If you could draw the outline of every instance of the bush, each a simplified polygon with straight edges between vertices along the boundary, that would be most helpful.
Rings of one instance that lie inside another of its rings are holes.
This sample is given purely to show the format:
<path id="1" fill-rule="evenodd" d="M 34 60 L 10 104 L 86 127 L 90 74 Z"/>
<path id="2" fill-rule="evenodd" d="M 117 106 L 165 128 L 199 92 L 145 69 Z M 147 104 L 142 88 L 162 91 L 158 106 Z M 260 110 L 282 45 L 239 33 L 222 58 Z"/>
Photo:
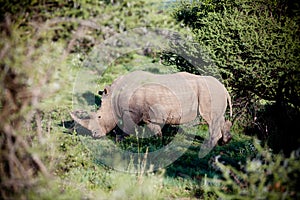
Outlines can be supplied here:
<path id="1" fill-rule="evenodd" d="M 216 168 L 222 172 L 223 180 L 205 178 L 201 186 L 204 197 L 216 197 L 224 199 L 298 199 L 300 196 L 298 189 L 300 185 L 299 179 L 300 171 L 300 164 L 299 149 L 291 154 L 289 158 L 281 154 L 273 154 L 269 149 L 261 147 L 257 140 L 254 144 L 258 152 L 256 157 L 249 159 L 245 165 L 241 166 L 242 170 L 238 170 L 231 166 L 222 164 L 219 160 L 219 156 L 217 156 L 215 160 Z"/>
<path id="2" fill-rule="evenodd" d="M 2 39 L 0 43 L 1 48 L 0 69 L 0 108 L 1 112 L 0 117 L 0 149 L 1 147 L 0 170 L 1 179 L 0 182 L 0 191 L 1 199 L 26 198 L 27 192 L 32 188 L 37 188 L 40 177 L 50 177 L 50 174 L 42 161 L 40 154 L 33 150 L 34 143 L 39 145 L 36 149 L 40 149 L 39 143 L 42 141 L 42 127 L 39 109 L 39 102 L 43 99 L 49 97 L 52 93 L 56 91 L 60 83 L 52 84 L 53 76 L 56 72 L 55 67 L 60 60 L 62 52 L 60 45 L 49 45 L 42 42 L 45 38 L 38 33 L 26 33 L 23 29 L 12 24 L 12 19 L 8 14 L 5 20 L 1 25 L 4 27 L 4 31 L 0 33 Z M 46 57 L 44 53 L 45 51 L 52 56 Z M 42 70 L 36 66 L 43 66 Z"/>
<path id="3" fill-rule="evenodd" d="M 299 108 L 299 65 L 300 58 L 299 53 L 300 43 L 298 18 L 295 16 L 289 16 L 287 10 L 292 9 L 280 1 L 254 1 L 242 0 L 244 1 L 225 2 L 205 1 L 202 3 L 184 3 L 175 11 L 174 15 L 176 19 L 192 27 L 196 38 L 200 45 L 206 50 L 210 57 L 218 67 L 226 85 L 232 88 L 236 98 L 243 97 L 252 97 L 251 100 L 256 96 L 262 99 L 275 101 L 278 103 L 290 103 Z"/>

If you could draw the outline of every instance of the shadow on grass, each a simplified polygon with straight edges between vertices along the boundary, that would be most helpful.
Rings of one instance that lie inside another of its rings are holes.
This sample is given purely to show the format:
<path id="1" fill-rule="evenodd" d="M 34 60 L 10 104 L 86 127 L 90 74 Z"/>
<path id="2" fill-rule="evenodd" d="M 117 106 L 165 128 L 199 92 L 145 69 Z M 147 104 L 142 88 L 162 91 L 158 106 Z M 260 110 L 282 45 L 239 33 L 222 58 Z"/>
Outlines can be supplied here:
<path id="1" fill-rule="evenodd" d="M 221 176 L 220 172 L 218 168 L 215 164 L 216 159 L 224 164 L 230 165 L 239 170 L 240 170 L 242 165 L 245 164 L 248 158 L 254 156 L 256 151 L 253 145 L 251 140 L 240 140 L 234 139 L 229 143 L 223 146 L 216 146 L 206 157 L 199 159 L 198 155 L 201 145 L 197 139 L 196 139 L 184 154 L 177 160 L 166 168 L 166 175 L 173 178 L 179 177 L 194 180 L 201 180 L 205 176 L 212 178 L 216 176 L 219 177 Z"/>
<path id="2" fill-rule="evenodd" d="M 299 107 L 294 107 L 290 105 L 267 104 L 260 110 L 256 113 L 257 117 L 256 121 L 250 127 L 246 127 L 245 134 L 252 136 L 257 136 L 261 140 L 265 142 L 273 149 L 274 153 L 278 153 L 282 151 L 286 156 L 289 156 L 291 152 L 299 148 L 300 144 L 300 136 L 299 132 L 300 128 L 300 112 Z"/>
<path id="3" fill-rule="evenodd" d="M 78 102 L 78 105 L 83 105 L 94 106 L 98 108 L 101 106 L 101 96 L 97 95 L 96 95 L 93 93 L 88 91 L 86 92 L 85 92 L 81 94 L 74 94 L 74 98 L 76 99 L 76 102 Z"/>
<path id="4" fill-rule="evenodd" d="M 254 156 L 256 151 L 253 145 L 251 139 L 243 139 L 235 138 L 229 143 L 223 146 L 217 146 L 205 157 L 200 159 L 198 156 L 199 151 L 204 138 L 198 135 L 194 135 L 187 132 L 183 133 L 180 127 L 176 126 L 165 126 L 163 129 L 163 137 L 161 138 L 154 137 L 146 138 L 138 138 L 132 135 L 130 136 L 124 137 L 124 133 L 117 127 L 112 130 L 107 136 L 107 138 L 116 144 L 120 148 L 127 151 L 145 153 L 148 149 L 149 152 L 157 150 L 170 143 L 178 133 L 180 134 L 184 134 L 187 139 L 192 138 L 193 141 L 184 154 L 167 167 L 165 175 L 172 178 L 181 177 L 190 180 L 200 180 L 205 176 L 212 178 L 212 177 L 221 175 L 218 169 L 214 164 L 216 159 L 224 164 L 228 164 L 237 169 L 241 169 L 241 166 L 246 162 L 247 158 Z M 78 135 L 87 136 L 91 136 L 90 131 L 82 127 L 76 125 L 76 131 Z M 74 121 L 64 122 L 64 126 L 70 131 L 67 132 L 72 133 L 74 130 Z"/>

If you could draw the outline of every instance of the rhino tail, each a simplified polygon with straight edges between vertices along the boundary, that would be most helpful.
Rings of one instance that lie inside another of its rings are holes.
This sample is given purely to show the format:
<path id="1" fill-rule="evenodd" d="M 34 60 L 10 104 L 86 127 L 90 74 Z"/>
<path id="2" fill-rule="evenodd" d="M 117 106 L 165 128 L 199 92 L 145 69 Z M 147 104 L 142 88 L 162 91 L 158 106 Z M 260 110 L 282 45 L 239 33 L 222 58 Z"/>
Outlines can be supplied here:
<path id="1" fill-rule="evenodd" d="M 228 102 L 230 110 L 230 117 L 232 117 L 232 106 L 231 97 L 226 89 L 225 89 Z"/>

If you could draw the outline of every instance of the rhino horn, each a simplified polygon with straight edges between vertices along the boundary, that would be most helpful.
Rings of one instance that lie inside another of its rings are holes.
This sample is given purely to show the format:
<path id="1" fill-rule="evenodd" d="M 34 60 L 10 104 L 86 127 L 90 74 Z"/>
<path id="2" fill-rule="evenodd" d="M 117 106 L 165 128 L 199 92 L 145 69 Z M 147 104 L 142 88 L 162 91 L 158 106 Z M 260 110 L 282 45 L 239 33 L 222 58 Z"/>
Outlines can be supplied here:
<path id="1" fill-rule="evenodd" d="M 76 116 L 76 112 L 70 112 L 70 114 L 73 120 L 82 126 L 88 129 L 89 124 L 90 120 L 91 119 L 81 119 Z"/>

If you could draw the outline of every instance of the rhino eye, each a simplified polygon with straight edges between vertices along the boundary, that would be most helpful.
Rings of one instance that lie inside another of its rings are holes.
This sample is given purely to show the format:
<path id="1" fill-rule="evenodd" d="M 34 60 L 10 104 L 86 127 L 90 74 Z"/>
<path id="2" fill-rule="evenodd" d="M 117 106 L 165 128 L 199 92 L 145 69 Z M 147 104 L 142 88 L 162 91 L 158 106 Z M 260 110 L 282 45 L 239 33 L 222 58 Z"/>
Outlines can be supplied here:
<path id="1" fill-rule="evenodd" d="M 98 116 L 99 120 L 101 117 L 102 116 Z"/>

